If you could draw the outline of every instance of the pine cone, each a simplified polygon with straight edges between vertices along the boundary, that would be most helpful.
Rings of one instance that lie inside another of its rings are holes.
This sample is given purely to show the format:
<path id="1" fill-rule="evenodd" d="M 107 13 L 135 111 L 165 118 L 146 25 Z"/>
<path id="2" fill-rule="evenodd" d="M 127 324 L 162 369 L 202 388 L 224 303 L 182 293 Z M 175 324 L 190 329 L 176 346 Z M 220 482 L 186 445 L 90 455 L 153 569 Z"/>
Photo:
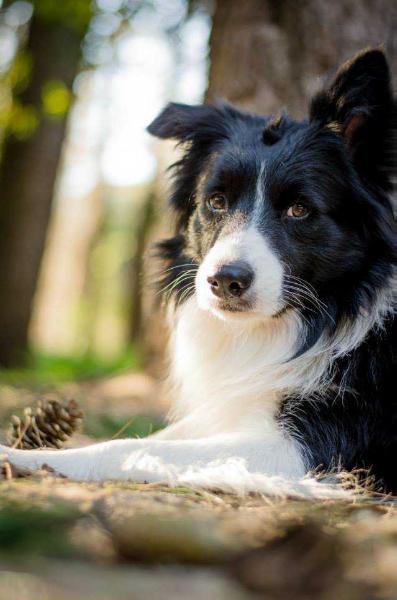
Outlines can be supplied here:
<path id="1" fill-rule="evenodd" d="M 81 424 L 82 420 L 83 414 L 75 400 L 64 401 L 54 400 L 39 401 L 35 410 L 29 407 L 24 410 L 24 414 L 22 418 L 14 415 L 11 418 L 11 423 L 9 431 L 9 441 L 12 446 L 23 449 L 30 449 L 47 447 L 57 449 L 61 448 L 66 440 L 71 437 Z"/>

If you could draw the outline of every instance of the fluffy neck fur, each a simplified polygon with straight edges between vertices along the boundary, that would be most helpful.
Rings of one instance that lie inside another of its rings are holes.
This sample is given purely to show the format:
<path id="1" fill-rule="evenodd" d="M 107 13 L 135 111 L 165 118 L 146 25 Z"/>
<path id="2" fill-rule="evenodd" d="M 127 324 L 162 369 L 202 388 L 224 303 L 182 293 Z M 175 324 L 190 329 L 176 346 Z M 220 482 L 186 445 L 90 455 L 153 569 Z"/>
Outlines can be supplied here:
<path id="1" fill-rule="evenodd" d="M 381 325 L 390 307 L 390 294 L 383 292 L 378 297 L 370 313 L 361 314 L 352 321 L 344 320 L 332 335 L 324 332 L 314 346 L 300 356 L 293 358 L 307 332 L 299 313 L 291 310 L 279 317 L 262 323 L 225 322 L 198 308 L 193 296 L 174 312 L 173 319 L 174 323 L 171 341 L 171 368 L 170 377 L 176 403 L 171 417 L 183 424 L 186 436 L 195 437 L 220 433 L 249 431 L 251 436 L 257 429 L 259 435 L 274 428 L 275 420 L 282 398 L 288 395 L 318 397 L 325 393 L 332 381 L 332 366 L 337 358 L 348 353 L 361 344 L 371 328 Z"/>

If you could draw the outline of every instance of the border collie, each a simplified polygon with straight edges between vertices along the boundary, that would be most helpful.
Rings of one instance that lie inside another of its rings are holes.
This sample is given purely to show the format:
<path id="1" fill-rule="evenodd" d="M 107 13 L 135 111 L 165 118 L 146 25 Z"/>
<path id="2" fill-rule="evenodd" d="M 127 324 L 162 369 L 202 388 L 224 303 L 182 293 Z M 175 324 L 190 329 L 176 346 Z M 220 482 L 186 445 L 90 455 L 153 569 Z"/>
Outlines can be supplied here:
<path id="1" fill-rule="evenodd" d="M 164 265 L 162 289 L 167 304 L 171 330 L 171 380 L 176 400 L 171 423 L 163 432 L 144 439 L 110 441 L 81 449 L 58 451 L 29 451 L 1 448 L 13 464 L 35 468 L 45 463 L 65 475 L 82 480 L 128 479 L 146 482 L 180 483 L 223 490 L 271 492 L 280 491 L 321 495 L 327 486 L 306 475 L 310 472 L 365 469 L 389 492 L 397 492 L 397 420 L 394 357 L 395 325 L 392 294 L 395 253 L 394 223 L 390 198 L 392 162 L 390 141 L 394 106 L 387 61 L 382 51 L 370 48 L 343 65 L 331 83 L 312 99 L 308 120 L 297 122 L 284 115 L 278 118 L 253 115 L 224 104 L 197 106 L 169 104 L 148 128 L 158 138 L 173 139 L 182 145 L 183 157 L 176 163 L 171 205 L 176 216 L 175 235 L 157 246 Z"/>

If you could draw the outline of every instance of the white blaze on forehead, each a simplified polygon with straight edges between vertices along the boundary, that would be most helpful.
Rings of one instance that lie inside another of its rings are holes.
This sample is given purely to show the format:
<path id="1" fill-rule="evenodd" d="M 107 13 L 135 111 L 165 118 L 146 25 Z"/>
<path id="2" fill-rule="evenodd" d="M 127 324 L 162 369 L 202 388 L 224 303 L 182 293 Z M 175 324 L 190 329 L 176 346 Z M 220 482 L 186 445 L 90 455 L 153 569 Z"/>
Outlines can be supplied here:
<path id="1" fill-rule="evenodd" d="M 244 226 L 240 229 L 218 240 L 208 253 L 199 269 L 196 280 L 197 296 L 200 307 L 206 309 L 216 308 L 216 300 L 213 296 L 206 278 L 212 276 L 224 265 L 237 261 L 244 261 L 249 265 L 254 274 L 254 281 L 252 286 L 247 294 L 247 298 L 252 306 L 251 312 L 265 316 L 275 315 L 282 307 L 282 293 L 283 267 L 280 260 L 272 249 L 265 235 L 259 232 L 256 226 L 252 224 Z"/>
<path id="2" fill-rule="evenodd" d="M 254 218 L 260 213 L 263 207 L 264 197 L 264 192 L 263 194 L 264 186 L 264 181 L 265 161 L 261 165 L 258 176 L 256 184 L 256 194 L 254 212 Z"/>

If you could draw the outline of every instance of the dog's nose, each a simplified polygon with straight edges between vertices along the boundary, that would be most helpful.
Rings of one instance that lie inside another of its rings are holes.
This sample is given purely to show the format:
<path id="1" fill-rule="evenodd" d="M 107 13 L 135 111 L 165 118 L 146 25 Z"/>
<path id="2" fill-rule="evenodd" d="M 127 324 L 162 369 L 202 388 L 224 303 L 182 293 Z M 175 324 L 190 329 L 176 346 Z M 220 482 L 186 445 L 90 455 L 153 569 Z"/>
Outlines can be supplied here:
<path id="1" fill-rule="evenodd" d="M 243 262 L 236 262 L 222 266 L 213 276 L 209 276 L 207 280 L 210 285 L 212 293 L 218 297 L 223 298 L 236 298 L 241 296 L 248 290 L 252 283 L 254 276 L 253 272 L 247 264 Z"/>

